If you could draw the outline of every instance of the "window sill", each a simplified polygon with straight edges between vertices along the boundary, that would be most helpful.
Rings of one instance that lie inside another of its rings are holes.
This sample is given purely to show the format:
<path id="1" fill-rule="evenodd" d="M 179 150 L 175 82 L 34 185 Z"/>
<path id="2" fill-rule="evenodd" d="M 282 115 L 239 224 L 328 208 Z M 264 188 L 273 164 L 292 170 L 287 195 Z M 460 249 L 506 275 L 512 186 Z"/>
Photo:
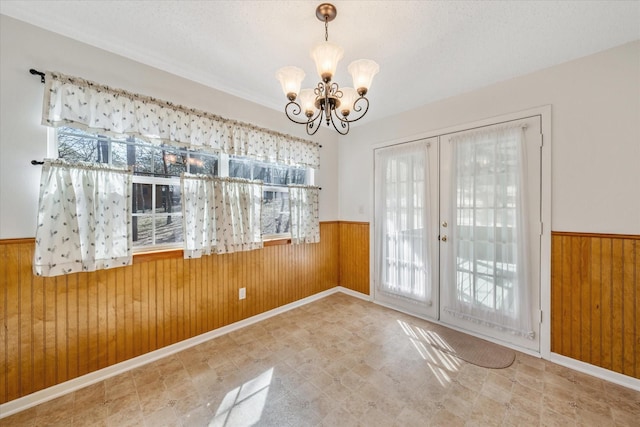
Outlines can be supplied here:
<path id="1" fill-rule="evenodd" d="M 179 258 L 184 258 L 184 253 L 182 249 L 167 249 L 163 250 L 159 250 L 146 252 L 136 253 L 133 254 L 133 264 L 150 262 L 159 260 Z M 291 244 L 291 238 L 282 238 L 284 239 L 263 240 L 263 247 L 267 247 Z"/>
<path id="2" fill-rule="evenodd" d="M 153 251 L 138 253 L 133 253 L 133 264 L 150 262 L 159 260 L 179 258 L 183 258 L 184 254 L 182 249 L 169 249 L 165 250 L 161 250 Z"/>
<path id="3" fill-rule="evenodd" d="M 265 247 L 283 245 L 291 244 L 291 239 L 289 238 L 282 238 L 284 239 L 279 239 L 267 240 L 263 241 L 263 247 Z"/>

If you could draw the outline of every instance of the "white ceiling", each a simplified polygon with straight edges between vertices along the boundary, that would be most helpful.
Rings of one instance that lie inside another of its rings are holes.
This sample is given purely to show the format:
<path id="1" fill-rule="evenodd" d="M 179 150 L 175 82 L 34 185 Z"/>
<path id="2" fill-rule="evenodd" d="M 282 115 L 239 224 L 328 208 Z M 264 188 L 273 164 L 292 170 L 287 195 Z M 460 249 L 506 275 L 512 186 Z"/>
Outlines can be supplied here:
<path id="1" fill-rule="evenodd" d="M 365 121 L 388 116 L 432 102 L 590 54 L 640 38 L 640 1 L 335 1 L 339 16 L 329 24 L 329 40 L 344 46 L 345 54 L 334 80 L 345 86 L 353 85 L 345 67 L 353 60 L 365 57 L 377 61 L 382 69 L 374 80 L 370 93 L 371 108 Z M 312 45 L 324 39 L 324 27 L 315 17 L 315 8 L 321 1 L 19 1 L 0 0 L 0 13 L 7 15 L 278 110 L 284 108 L 285 100 L 274 74 L 280 66 L 295 65 L 304 69 L 307 75 L 302 87 L 316 86 L 318 79 L 308 52 Z"/>

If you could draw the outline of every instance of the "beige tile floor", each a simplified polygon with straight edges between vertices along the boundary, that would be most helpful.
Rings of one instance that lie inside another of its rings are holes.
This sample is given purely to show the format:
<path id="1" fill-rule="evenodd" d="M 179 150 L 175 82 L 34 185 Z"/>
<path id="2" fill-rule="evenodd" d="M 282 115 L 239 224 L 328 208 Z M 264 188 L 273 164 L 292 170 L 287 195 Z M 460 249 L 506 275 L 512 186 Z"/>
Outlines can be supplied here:
<path id="1" fill-rule="evenodd" d="M 335 294 L 320 300 L 40 405 L 0 421 L 3 426 L 238 426 L 242 425 L 289 426 L 349 426 L 504 425 L 509 426 L 640 425 L 640 393 L 521 353 L 510 368 L 496 370 L 481 368 L 454 358 L 427 345 L 418 347 L 404 331 L 401 321 L 420 326 L 421 320 L 342 294 Z"/>

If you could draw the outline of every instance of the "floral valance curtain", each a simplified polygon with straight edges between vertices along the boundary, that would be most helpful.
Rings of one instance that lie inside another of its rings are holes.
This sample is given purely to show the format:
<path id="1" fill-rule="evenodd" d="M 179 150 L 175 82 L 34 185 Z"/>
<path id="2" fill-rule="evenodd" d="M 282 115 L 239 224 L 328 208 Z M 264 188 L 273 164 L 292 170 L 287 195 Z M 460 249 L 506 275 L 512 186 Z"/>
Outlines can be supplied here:
<path id="1" fill-rule="evenodd" d="M 108 133 L 134 135 L 155 142 L 201 148 L 218 149 L 227 154 L 251 157 L 260 160 L 304 167 L 319 168 L 319 145 L 313 142 L 244 123 L 223 118 L 216 115 L 106 86 L 76 77 L 68 76 L 55 72 L 47 72 L 43 106 L 42 124 L 48 126 L 70 126 Z"/>
<path id="2" fill-rule="evenodd" d="M 292 244 L 309 243 L 316 243 L 320 241 L 319 222 L 319 188 L 312 186 L 289 185 L 289 197 Z"/>
<path id="3" fill-rule="evenodd" d="M 132 257 L 131 211 L 132 170 L 100 164 L 77 163 L 69 164 L 62 160 L 47 160 L 43 166 L 41 180 L 35 251 L 33 265 L 34 274 L 41 276 L 51 276 L 123 266 L 131 264 Z"/>

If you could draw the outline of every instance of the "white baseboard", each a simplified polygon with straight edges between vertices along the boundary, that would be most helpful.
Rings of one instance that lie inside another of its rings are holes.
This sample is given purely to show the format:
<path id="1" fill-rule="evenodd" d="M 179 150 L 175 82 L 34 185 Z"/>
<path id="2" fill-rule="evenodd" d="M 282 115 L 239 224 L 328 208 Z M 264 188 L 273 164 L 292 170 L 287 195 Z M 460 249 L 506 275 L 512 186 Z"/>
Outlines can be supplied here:
<path id="1" fill-rule="evenodd" d="M 338 291 L 353 297 L 361 299 L 368 302 L 372 302 L 372 297 L 369 295 L 364 294 L 341 286 L 338 286 L 335 288 L 337 292 Z"/>
<path id="2" fill-rule="evenodd" d="M 356 292 L 338 286 L 333 288 L 237 322 L 205 333 L 139 356 L 50 387 L 0 405 L 0 419 L 4 418 L 19 412 L 98 382 L 184 350 L 223 335 L 318 300 L 335 293 L 341 292 L 361 298 Z"/>
<path id="3" fill-rule="evenodd" d="M 204 342 L 299 307 L 321 299 L 329 295 L 339 292 L 365 301 L 372 302 L 372 297 L 340 286 L 336 287 L 294 302 L 217 329 L 205 333 L 122 362 L 25 396 L 0 405 L 0 419 L 4 418 L 19 412 L 127 371 L 179 352 Z M 604 369 L 557 354 L 551 352 L 549 360 L 560 365 L 636 390 L 640 392 L 640 380 Z M 399 311 L 392 307 L 387 307 Z M 430 321 L 434 319 L 424 319 Z M 416 314 L 406 313 L 412 315 Z"/>
<path id="4" fill-rule="evenodd" d="M 376 304 L 397 311 L 462 332 L 512 349 L 532 356 L 544 359 L 565 367 L 599 378 L 640 392 L 640 380 L 626 375 L 583 362 L 555 353 L 550 353 L 546 356 L 540 353 L 532 351 L 481 335 L 473 333 L 439 321 L 434 319 L 418 315 L 409 311 L 399 309 L 391 305 L 378 301 L 372 301 Z"/>
<path id="5" fill-rule="evenodd" d="M 609 370 L 574 359 L 555 353 L 550 353 L 548 360 L 552 362 L 577 371 L 611 382 L 640 392 L 640 380 L 632 377 Z"/>

